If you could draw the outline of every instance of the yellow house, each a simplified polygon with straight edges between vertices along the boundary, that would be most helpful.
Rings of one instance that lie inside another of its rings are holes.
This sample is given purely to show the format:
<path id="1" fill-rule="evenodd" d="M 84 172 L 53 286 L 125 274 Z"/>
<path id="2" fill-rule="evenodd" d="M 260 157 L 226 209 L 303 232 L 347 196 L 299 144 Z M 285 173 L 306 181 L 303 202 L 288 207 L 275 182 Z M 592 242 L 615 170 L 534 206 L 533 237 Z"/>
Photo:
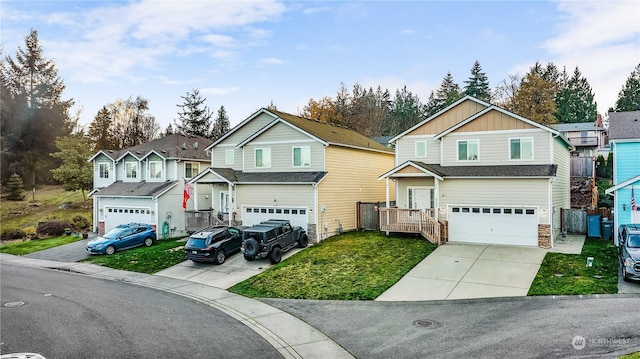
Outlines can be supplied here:
<path id="1" fill-rule="evenodd" d="M 383 202 L 389 195 L 384 182 L 378 180 L 378 174 L 394 166 L 394 151 L 355 131 L 338 125 L 301 117 L 274 110 L 262 109 L 253 114 L 205 149 L 211 156 L 211 167 L 204 170 L 189 182 L 209 186 L 210 201 L 196 204 L 196 209 L 211 211 L 232 222 L 248 226 L 270 219 L 289 219 L 292 224 L 301 226 L 307 230 L 310 239 L 318 242 L 341 231 L 356 230 L 356 202 Z"/>

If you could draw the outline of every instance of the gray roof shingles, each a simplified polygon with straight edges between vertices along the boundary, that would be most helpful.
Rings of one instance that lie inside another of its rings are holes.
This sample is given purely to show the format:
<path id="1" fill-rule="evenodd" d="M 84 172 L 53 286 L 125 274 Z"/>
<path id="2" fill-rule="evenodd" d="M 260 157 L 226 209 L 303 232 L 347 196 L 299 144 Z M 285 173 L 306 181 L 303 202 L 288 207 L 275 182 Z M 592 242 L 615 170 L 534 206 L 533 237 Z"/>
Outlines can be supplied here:
<path id="1" fill-rule="evenodd" d="M 110 150 L 104 149 L 103 152 L 113 159 L 117 159 L 123 154 L 128 151 L 138 157 L 143 157 L 153 150 L 165 158 L 179 158 L 203 160 L 209 160 L 210 158 L 205 152 L 205 148 L 213 142 L 206 138 L 198 136 L 187 136 L 180 134 L 173 134 L 167 136 L 134 146 L 118 150 Z M 183 151 L 181 148 L 184 143 L 186 150 Z"/>
<path id="2" fill-rule="evenodd" d="M 143 197 L 155 197 L 180 181 L 152 182 L 148 182 L 144 181 L 140 182 L 127 182 L 117 181 L 100 190 L 92 196 L 120 196 Z"/>
<path id="3" fill-rule="evenodd" d="M 211 168 L 213 171 L 231 182 L 240 184 L 245 183 L 316 183 L 326 176 L 327 172 L 245 172 L 234 170 L 227 168 Z"/>
<path id="4" fill-rule="evenodd" d="M 514 165 L 472 166 L 442 166 L 435 164 L 426 164 L 422 162 L 413 161 L 411 162 L 433 173 L 445 178 L 448 177 L 534 177 L 551 177 L 555 176 L 557 169 L 557 165 Z"/>
<path id="5" fill-rule="evenodd" d="M 609 112 L 609 140 L 628 139 L 636 139 L 640 140 L 640 111 L 629 111 L 625 112 Z"/>

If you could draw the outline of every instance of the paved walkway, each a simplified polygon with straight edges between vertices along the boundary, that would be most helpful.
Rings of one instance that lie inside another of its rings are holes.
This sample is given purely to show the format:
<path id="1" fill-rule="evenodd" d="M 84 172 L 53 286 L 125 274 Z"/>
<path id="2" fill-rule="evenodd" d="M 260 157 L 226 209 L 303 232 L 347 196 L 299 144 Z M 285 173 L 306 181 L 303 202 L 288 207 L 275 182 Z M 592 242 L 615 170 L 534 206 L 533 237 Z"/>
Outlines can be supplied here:
<path id="1" fill-rule="evenodd" d="M 116 270 L 101 266 L 83 263 L 71 263 L 23 257 L 0 253 L 0 263 L 22 266 L 57 269 L 80 273 L 104 279 L 121 281 L 153 288 L 188 297 L 211 306 L 227 314 L 246 325 L 264 338 L 286 358 L 354 358 L 351 354 L 324 334 L 301 320 L 285 312 L 256 300 L 233 294 L 225 290 L 202 284 L 168 277 Z"/>
<path id="2" fill-rule="evenodd" d="M 541 248 L 531 247 L 489 245 L 454 243 L 449 242 L 445 245 L 439 247 L 416 266 L 399 281 L 376 299 L 378 301 L 412 301 L 520 296 L 526 296 L 533 280 L 547 251 Z"/>

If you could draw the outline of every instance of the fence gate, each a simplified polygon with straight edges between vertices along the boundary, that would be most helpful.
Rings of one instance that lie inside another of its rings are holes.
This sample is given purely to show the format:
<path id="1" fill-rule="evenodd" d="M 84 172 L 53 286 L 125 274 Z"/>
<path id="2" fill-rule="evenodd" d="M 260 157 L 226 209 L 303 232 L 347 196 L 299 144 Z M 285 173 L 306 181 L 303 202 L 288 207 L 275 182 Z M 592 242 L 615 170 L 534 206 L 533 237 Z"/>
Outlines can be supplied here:
<path id="1" fill-rule="evenodd" d="M 382 207 L 386 207 L 386 201 L 379 202 L 356 202 L 356 212 L 357 224 L 356 228 L 359 230 L 380 230 L 379 221 L 379 213 L 378 209 Z M 391 201 L 389 206 L 395 206 L 395 201 Z"/>

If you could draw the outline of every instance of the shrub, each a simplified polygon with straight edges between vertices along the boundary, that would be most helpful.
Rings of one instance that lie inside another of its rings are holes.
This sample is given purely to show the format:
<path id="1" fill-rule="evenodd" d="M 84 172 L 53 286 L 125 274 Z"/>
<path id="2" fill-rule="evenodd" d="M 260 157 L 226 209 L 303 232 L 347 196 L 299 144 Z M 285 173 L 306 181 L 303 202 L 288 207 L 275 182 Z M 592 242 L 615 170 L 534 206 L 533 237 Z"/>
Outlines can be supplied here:
<path id="1" fill-rule="evenodd" d="M 6 199 L 14 201 L 20 201 L 24 199 L 24 188 L 23 181 L 19 174 L 12 174 L 7 183 L 6 188 L 7 194 Z"/>
<path id="2" fill-rule="evenodd" d="M 6 240 L 10 240 L 21 239 L 25 238 L 27 235 L 22 229 L 16 228 L 10 228 L 12 229 L 7 229 L 3 230 L 0 236 L 0 239 L 4 241 Z"/>
<path id="3" fill-rule="evenodd" d="M 79 215 L 72 217 L 72 222 L 73 228 L 78 231 L 83 230 L 89 230 L 91 227 L 91 223 L 83 216 Z"/>
<path id="4" fill-rule="evenodd" d="M 65 229 L 72 227 L 71 223 L 66 221 L 62 221 L 54 220 L 56 221 L 51 221 L 39 224 L 38 228 L 36 230 L 36 234 L 41 237 L 44 236 L 54 236 L 54 237 L 63 235 L 65 233 Z"/>

